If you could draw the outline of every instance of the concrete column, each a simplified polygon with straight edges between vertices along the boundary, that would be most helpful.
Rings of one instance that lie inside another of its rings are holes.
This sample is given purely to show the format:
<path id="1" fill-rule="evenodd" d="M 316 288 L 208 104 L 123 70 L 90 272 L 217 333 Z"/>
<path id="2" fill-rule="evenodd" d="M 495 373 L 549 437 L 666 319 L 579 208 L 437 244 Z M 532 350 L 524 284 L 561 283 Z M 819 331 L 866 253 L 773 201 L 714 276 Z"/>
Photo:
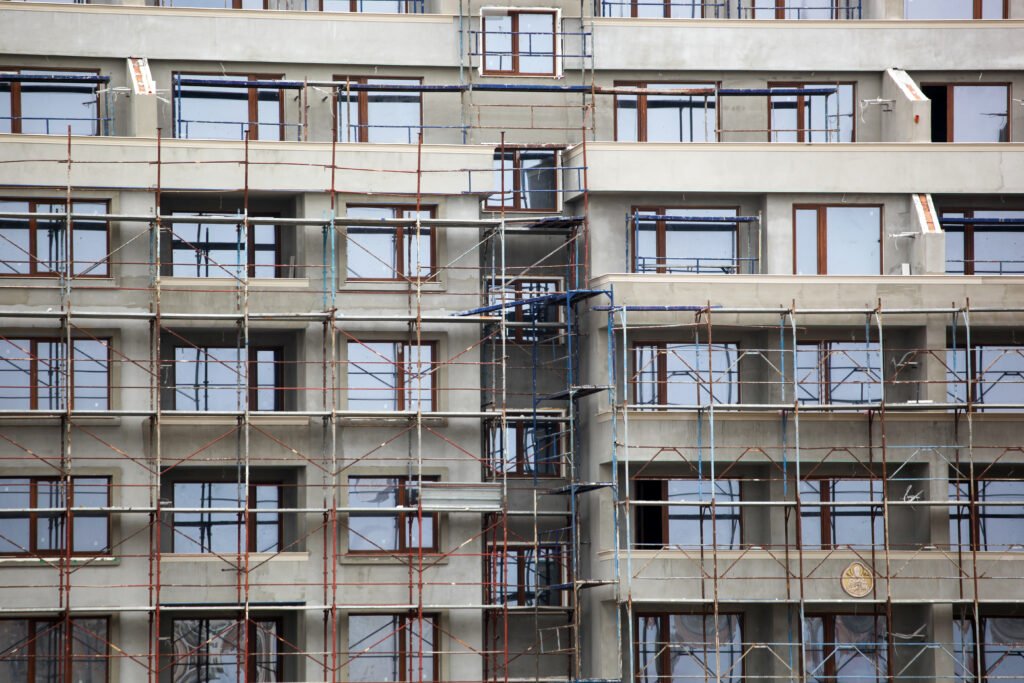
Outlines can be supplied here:
<path id="1" fill-rule="evenodd" d="M 912 78 L 903 69 L 891 68 L 886 70 L 882 85 L 882 99 L 892 101 L 883 103 L 882 142 L 931 142 L 931 109 L 930 102 L 924 95 Z"/>

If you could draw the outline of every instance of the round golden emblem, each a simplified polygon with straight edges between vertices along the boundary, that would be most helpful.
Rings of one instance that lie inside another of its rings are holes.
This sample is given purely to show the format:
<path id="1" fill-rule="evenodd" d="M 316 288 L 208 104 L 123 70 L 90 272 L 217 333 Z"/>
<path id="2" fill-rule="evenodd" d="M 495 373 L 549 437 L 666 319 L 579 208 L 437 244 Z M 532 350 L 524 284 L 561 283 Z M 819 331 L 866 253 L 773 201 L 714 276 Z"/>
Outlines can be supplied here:
<path id="1" fill-rule="evenodd" d="M 853 561 L 843 572 L 841 578 L 841 585 L 844 591 L 852 597 L 857 598 L 864 597 L 871 593 L 874 587 L 874 579 L 872 571 L 864 564 L 858 561 Z"/>

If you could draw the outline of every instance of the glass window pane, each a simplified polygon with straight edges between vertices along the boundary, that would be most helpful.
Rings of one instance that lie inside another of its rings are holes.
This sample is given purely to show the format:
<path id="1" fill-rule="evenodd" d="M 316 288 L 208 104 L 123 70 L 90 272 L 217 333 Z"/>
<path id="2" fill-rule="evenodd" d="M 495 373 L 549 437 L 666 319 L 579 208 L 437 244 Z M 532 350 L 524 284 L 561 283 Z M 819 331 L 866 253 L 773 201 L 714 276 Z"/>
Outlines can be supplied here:
<path id="1" fill-rule="evenodd" d="M 429 345 L 414 345 L 405 345 L 405 367 L 403 368 L 405 376 L 405 410 L 433 411 L 433 382 L 434 378 L 433 347 Z"/>
<path id="2" fill-rule="evenodd" d="M 518 18 L 518 38 L 519 72 L 526 74 L 554 74 L 554 15 L 549 13 L 519 13 Z"/>
<path id="3" fill-rule="evenodd" d="M 173 518 L 174 531 L 173 546 L 175 553 L 237 553 L 245 540 L 241 537 L 240 512 L 175 512 Z M 218 483 L 212 482 L 184 483 L 178 482 L 173 485 L 173 499 L 175 508 L 241 508 L 244 504 L 244 486 L 237 483 Z"/>
<path id="4" fill-rule="evenodd" d="M 717 628 L 714 615 L 692 615 L 672 614 L 667 616 L 669 628 L 669 641 L 668 645 L 671 673 L 674 680 L 704 680 L 710 678 L 730 683 L 742 680 L 742 645 L 739 620 L 737 615 L 719 614 Z"/>
<path id="5" fill-rule="evenodd" d="M 372 92 L 367 92 L 367 131 L 366 138 L 368 142 L 385 143 L 406 143 L 411 144 L 416 142 L 420 131 L 421 109 L 421 95 L 417 92 Z M 367 84 L 388 85 L 420 85 L 419 79 L 367 79 Z"/>
<path id="6" fill-rule="evenodd" d="M 249 227 L 253 234 L 254 252 L 251 259 L 253 266 L 253 277 L 260 278 L 273 278 L 278 277 L 278 266 L 284 266 L 278 262 L 278 239 L 279 231 L 276 226 L 268 225 L 255 225 Z"/>
<path id="7" fill-rule="evenodd" d="M 73 365 L 74 409 L 79 410 L 104 410 L 109 408 L 109 351 L 106 343 L 98 340 L 78 339 L 73 341 Z"/>
<path id="8" fill-rule="evenodd" d="M 976 401 L 983 404 L 1024 404 L 1024 347 L 1013 346 L 1003 347 L 986 346 L 977 349 L 977 367 L 975 371 L 975 377 L 978 383 Z"/>
<path id="9" fill-rule="evenodd" d="M 246 351 L 242 349 L 210 347 L 176 347 L 175 351 L 175 410 L 224 411 L 242 410 L 246 400 L 248 390 L 245 381 L 245 369 L 242 364 Z"/>
<path id="10" fill-rule="evenodd" d="M 974 626 L 973 621 L 969 619 L 953 619 L 953 642 L 954 676 L 956 681 L 968 681 L 975 680 L 974 674 L 976 658 Z"/>
<path id="11" fill-rule="evenodd" d="M 429 617 L 419 618 L 415 616 L 406 617 L 407 647 L 406 681 L 434 681 L 434 669 L 435 631 L 433 619 Z"/>
<path id="12" fill-rule="evenodd" d="M 810 549 L 821 548 L 825 544 L 822 535 L 822 509 L 821 504 L 823 487 L 827 487 L 827 482 L 820 480 L 808 480 L 799 482 L 799 493 L 801 500 L 801 542 L 804 548 Z"/>
<path id="13" fill-rule="evenodd" d="M 666 369 L 667 403 L 671 405 L 704 405 L 710 402 L 721 403 L 735 403 L 739 401 L 739 389 L 736 344 L 670 344 L 666 348 L 663 361 Z"/>
<path id="14" fill-rule="evenodd" d="M 30 523 L 28 509 L 31 505 L 31 484 L 29 478 L 2 478 L 0 482 L 0 510 L 12 510 L 18 512 L 6 512 L 0 516 L 0 554 L 15 554 L 26 553 L 30 551 Z M 0 620 L 0 628 L 6 622 Z"/>
<path id="15" fill-rule="evenodd" d="M 249 88 L 224 86 L 204 86 L 184 85 L 175 94 L 175 122 L 176 138 L 242 140 L 249 127 L 250 122 L 249 107 Z M 210 81 L 247 81 L 247 76 L 227 76 L 203 74 L 182 74 L 180 78 L 195 78 Z"/>
<path id="16" fill-rule="evenodd" d="M 63 216 L 59 218 L 37 218 L 35 226 L 35 252 L 32 257 L 37 271 L 45 273 L 60 273 L 65 271 L 67 259 L 66 229 L 67 225 L 66 220 Z M 37 203 L 35 212 L 46 213 L 63 214 L 65 210 L 65 204 L 45 203 Z"/>
<path id="17" fill-rule="evenodd" d="M 400 276 L 398 260 L 397 231 L 394 226 L 382 225 L 380 227 L 368 226 L 350 226 L 347 231 L 346 267 L 348 279 L 378 279 L 382 280 L 395 279 Z M 397 217 L 394 207 L 356 207 L 347 207 L 347 213 L 350 217 L 391 219 Z"/>
<path id="18" fill-rule="evenodd" d="M 946 262 L 945 272 L 949 274 L 964 274 L 970 270 L 967 266 L 965 249 L 966 241 L 964 228 L 957 226 L 944 227 L 945 238 Z M 963 214 L 943 212 L 942 217 L 963 217 Z"/>
<path id="19" fill-rule="evenodd" d="M 6 218 L 0 218 L 0 275 L 10 275 L 27 274 L 31 272 L 30 231 L 30 219 Z M 0 212 L 20 212 L 27 213 L 31 211 L 31 205 L 26 201 L 0 201 Z"/>
<path id="20" fill-rule="evenodd" d="M 1002 618 L 987 618 L 983 620 L 984 628 L 984 645 L 985 681 L 1010 681 L 1024 679 L 1024 658 L 1021 651 L 1021 645 L 1024 641 L 1024 619 L 1019 618 L 1006 617 Z"/>
<path id="21" fill-rule="evenodd" d="M 6 339 L 0 338 L 0 409 L 30 409 L 33 379 L 31 370 L 32 354 L 32 344 L 30 340 L 24 339 Z"/>
<path id="22" fill-rule="evenodd" d="M 395 550 L 399 548 L 399 529 L 397 512 L 384 512 L 377 516 L 366 516 L 360 512 L 350 515 L 348 527 L 349 551 L 372 551 Z M 398 506 L 399 483 L 397 479 L 385 478 L 352 477 L 349 481 L 349 506 L 356 508 L 393 508 Z"/>
<path id="23" fill-rule="evenodd" d="M 556 166 L 556 152 L 537 150 L 525 150 L 519 153 L 520 163 L 519 169 L 521 194 L 519 199 L 521 204 L 520 208 L 534 210 L 545 210 L 554 209 L 558 204 Z"/>
<path id="24" fill-rule="evenodd" d="M 173 223 L 172 228 L 172 275 L 182 277 L 241 278 L 245 276 L 245 267 L 247 249 L 241 225 L 196 222 L 198 223 Z M 201 213 L 175 212 L 174 216 L 193 216 L 202 217 Z"/>
<path id="25" fill-rule="evenodd" d="M 1005 142 L 1009 141 L 1008 88 L 1003 85 L 958 85 L 953 87 L 953 142 Z"/>
<path id="26" fill-rule="evenodd" d="M 41 551 L 56 551 L 63 550 L 66 546 L 66 515 L 62 512 L 36 512 L 35 548 Z M 55 480 L 36 480 L 36 502 L 33 507 L 37 509 L 65 509 L 65 487 L 62 482 Z"/>
<path id="27" fill-rule="evenodd" d="M 877 207 L 826 207 L 827 229 L 827 273 L 831 275 L 868 275 L 880 273 L 880 246 L 881 210 Z"/>
<path id="28" fill-rule="evenodd" d="M 833 5 L 838 9 L 843 7 L 843 0 L 785 0 L 784 18 L 802 20 L 827 20 L 833 18 Z"/>
<path id="29" fill-rule="evenodd" d="M 740 547 L 740 508 L 728 504 L 740 501 L 740 486 L 737 480 L 724 479 L 715 481 L 713 487 L 710 480 L 668 480 L 668 501 L 705 502 L 715 501 L 714 520 L 711 507 L 689 506 L 668 506 L 668 532 L 667 545 L 679 548 L 700 548 L 736 549 Z"/>
<path id="30" fill-rule="evenodd" d="M 258 683 L 265 682 L 276 682 L 281 680 L 281 670 L 279 647 L 280 636 L 277 622 L 270 620 L 255 620 L 250 631 L 250 646 L 253 650 L 253 656 L 256 675 L 254 680 Z"/>
<path id="31" fill-rule="evenodd" d="M 173 621 L 173 636 L 171 645 L 173 653 L 172 680 L 177 681 L 201 681 L 205 683 L 236 683 L 245 679 L 244 657 L 238 656 L 242 645 L 242 624 L 234 620 L 214 619 L 178 619 Z"/>
<path id="32" fill-rule="evenodd" d="M 35 683 L 58 683 L 64 680 L 65 644 L 65 638 L 64 621 L 37 621 L 33 623 L 34 638 L 32 644 L 33 648 L 35 673 Z"/>
<path id="33" fill-rule="evenodd" d="M 275 89 L 256 89 L 258 122 L 257 131 L 259 140 L 281 140 L 290 138 L 285 133 L 282 118 L 282 91 Z M 291 135 L 290 139 L 295 139 L 296 135 Z"/>
<path id="34" fill-rule="evenodd" d="M 375 615 L 353 614 L 348 617 L 348 655 L 350 659 L 347 666 L 349 681 L 372 683 L 402 680 L 400 669 L 400 652 L 399 641 L 401 626 L 397 615 Z"/>
<path id="35" fill-rule="evenodd" d="M 13 126 L 11 94 L 11 85 L 8 83 L 0 83 L 0 133 L 8 133 L 12 132 Z"/>
<path id="36" fill-rule="evenodd" d="M 982 480 L 977 483 L 978 493 L 978 503 L 979 533 L 978 546 L 980 550 L 999 551 L 1024 551 L 1024 482 L 1008 481 Z M 996 505 L 986 505 L 982 503 L 996 503 Z M 1019 502 L 1020 504 L 1006 505 Z"/>
<path id="37" fill-rule="evenodd" d="M 773 95 L 770 99 L 770 141 L 788 143 L 797 142 L 801 139 L 799 128 L 799 113 L 802 98 L 795 95 Z"/>
<path id="38" fill-rule="evenodd" d="M 398 344 L 391 342 L 348 342 L 348 410 L 401 410 L 399 388 Z"/>
<path id="39" fill-rule="evenodd" d="M 280 512 L 256 512 L 255 517 L 255 538 L 256 544 L 253 550 L 257 552 L 276 552 L 281 549 L 280 534 Z M 280 490 L 279 485 L 255 485 L 255 500 L 250 500 L 250 507 L 257 510 L 264 509 L 276 509 L 281 507 Z"/>
<path id="40" fill-rule="evenodd" d="M 973 229 L 974 269 L 975 274 L 1024 274 L 1024 229 L 1019 226 L 993 226 L 975 225 Z M 1024 219 L 1024 211 L 987 211 L 979 210 L 973 212 L 973 218 L 990 219 L 1006 218 L 1011 219 Z"/>
<path id="41" fill-rule="evenodd" d="M 484 70 L 490 72 L 508 72 L 513 71 L 512 36 L 512 17 L 505 15 L 486 15 L 482 17 L 484 32 Z"/>
<path id="42" fill-rule="evenodd" d="M 98 512 L 75 512 L 73 530 L 73 551 L 84 553 L 103 553 L 109 550 L 108 529 L 108 517 L 106 513 Z M 77 508 L 82 507 L 105 507 L 109 505 L 109 480 L 102 478 L 75 477 L 73 481 L 73 506 Z"/>
<path id="43" fill-rule="evenodd" d="M 934 19 L 973 19 L 974 0 L 906 0 L 905 9 L 905 15 L 907 19 L 923 20 Z"/>
<path id="44" fill-rule="evenodd" d="M 638 98 L 634 95 L 617 95 L 615 99 L 616 109 L 616 141 L 635 142 L 639 140 L 638 123 Z M 662 3 L 658 3 L 660 8 Z"/>
<path id="45" fill-rule="evenodd" d="M 706 96 L 647 95 L 647 142 L 714 142 L 717 138 L 717 98 L 714 94 Z M 714 84 L 702 83 L 662 84 L 651 84 L 651 87 L 676 89 L 713 88 Z"/>
<path id="46" fill-rule="evenodd" d="M 821 352 L 821 346 L 815 342 L 807 344 L 798 344 L 795 359 L 797 400 L 802 403 L 813 404 L 821 404 L 824 398 L 822 382 L 823 371 L 826 358 Z M 787 354 L 786 360 L 789 364 L 794 362 L 791 354 Z"/>
<path id="47" fill-rule="evenodd" d="M 830 511 L 830 530 L 833 546 L 856 549 L 869 549 L 884 546 L 884 533 L 881 507 L 843 505 L 832 507 Z M 880 501 L 882 497 L 882 486 L 880 482 L 871 480 L 842 479 L 831 481 L 831 500 L 835 502 L 857 502 Z"/>
<path id="48" fill-rule="evenodd" d="M 73 224 L 73 271 L 75 275 L 104 276 L 108 275 L 107 250 L 107 223 L 103 221 L 82 219 L 76 219 Z M 75 202 L 73 206 L 73 213 L 80 213 L 97 214 L 106 213 L 106 205 L 101 203 Z"/>
<path id="49" fill-rule="evenodd" d="M 950 502 L 955 501 L 960 504 L 951 504 L 949 508 L 949 542 L 951 549 L 961 548 L 965 551 L 969 551 L 972 543 L 971 522 L 971 510 L 970 505 L 971 499 L 969 482 L 960 481 L 950 481 L 948 492 Z"/>
<path id="50" fill-rule="evenodd" d="M 256 397 L 255 411 L 273 411 L 283 404 L 285 397 L 283 388 L 279 387 L 278 376 L 284 371 L 278 350 L 260 349 L 255 351 L 255 365 L 250 371 L 255 373 Z"/>
<path id="51" fill-rule="evenodd" d="M 693 272 L 701 274 L 728 274 L 737 272 L 737 223 L 706 223 L 666 220 L 665 225 L 666 254 L 665 259 L 667 272 Z M 670 209 L 669 214 L 675 216 L 708 218 L 737 216 L 737 211 L 733 209 L 688 209 L 683 211 Z"/>
<path id="52" fill-rule="evenodd" d="M 658 683 L 663 680 L 662 676 L 661 665 L 662 660 L 660 654 L 665 646 L 663 639 L 660 634 L 661 618 L 654 616 L 639 616 L 638 621 L 638 646 L 639 669 L 638 680 L 642 683 Z"/>
<path id="53" fill-rule="evenodd" d="M 796 274 L 803 275 L 820 274 L 818 262 L 818 209 L 797 209 L 795 213 L 795 256 L 796 260 L 795 269 Z"/>
<path id="54" fill-rule="evenodd" d="M 69 126 L 73 135 L 99 135 L 97 85 L 92 83 L 26 82 L 21 82 L 21 132 L 27 134 L 48 134 L 65 135 Z M 59 76 L 81 76 L 96 75 L 83 72 L 21 70 L 22 75 Z"/>
<path id="55" fill-rule="evenodd" d="M 66 383 L 67 365 L 65 354 L 65 346 L 62 342 L 38 341 L 34 344 L 36 364 L 34 383 L 37 396 L 37 408 L 43 410 L 61 410 L 64 406 L 64 388 Z"/>
<path id="56" fill-rule="evenodd" d="M 880 683 L 889 679 L 887 669 L 887 642 L 884 625 L 884 618 L 870 615 L 836 615 L 835 620 L 835 666 L 837 679 L 853 681 L 860 683 Z"/>
<path id="57" fill-rule="evenodd" d="M 635 400 L 637 404 L 645 404 L 652 405 L 661 403 L 661 396 L 664 391 L 662 382 L 658 375 L 659 359 L 665 354 L 658 346 L 648 345 L 638 345 L 634 351 L 634 364 Z"/>
<path id="58" fill-rule="evenodd" d="M 827 357 L 823 360 L 828 370 L 829 399 L 831 403 L 842 404 L 851 404 L 875 402 L 881 400 L 880 350 L 876 344 L 866 344 L 855 342 L 830 342 L 825 346 Z"/>

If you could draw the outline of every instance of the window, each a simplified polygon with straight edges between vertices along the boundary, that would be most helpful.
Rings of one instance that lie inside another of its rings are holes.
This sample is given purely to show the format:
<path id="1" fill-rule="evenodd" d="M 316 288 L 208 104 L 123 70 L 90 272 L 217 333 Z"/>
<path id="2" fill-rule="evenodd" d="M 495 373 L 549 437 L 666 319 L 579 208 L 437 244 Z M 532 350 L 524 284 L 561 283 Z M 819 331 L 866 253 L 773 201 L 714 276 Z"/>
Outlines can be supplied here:
<path id="1" fill-rule="evenodd" d="M 954 549 L 989 551 L 1024 551 L 1024 482 L 1009 479 L 986 478 L 975 480 L 973 486 L 968 479 L 951 479 L 949 486 L 949 498 L 957 503 L 950 506 L 950 546 Z M 972 516 L 972 506 L 976 513 Z"/>
<path id="2" fill-rule="evenodd" d="M 423 79 L 397 78 L 335 77 L 342 83 L 336 87 L 337 109 L 337 140 L 342 142 L 397 143 L 416 143 L 422 126 L 422 101 L 420 92 L 387 89 L 352 91 L 346 88 L 346 83 L 377 86 L 400 86 L 413 87 L 421 85 Z"/>
<path id="3" fill-rule="evenodd" d="M 867 550 L 884 545 L 883 521 L 881 502 L 883 498 L 883 485 L 881 481 L 873 479 L 842 478 L 838 479 L 810 479 L 799 482 L 799 491 L 801 499 L 801 543 L 805 549 L 838 549 Z M 847 503 L 866 503 L 855 506 Z"/>
<path id="4" fill-rule="evenodd" d="M 410 225 L 351 225 L 347 229 L 346 271 L 348 280 L 407 280 L 426 279 L 434 276 L 435 250 L 434 230 L 430 227 L 421 225 L 417 231 L 416 219 L 433 219 L 436 213 L 434 207 L 421 207 L 418 213 L 415 206 L 397 205 L 350 206 L 346 209 L 349 218 L 390 220 L 401 219 L 409 221 Z"/>
<path id="5" fill-rule="evenodd" d="M 969 398 L 972 403 L 982 406 L 982 410 L 997 411 L 1000 404 L 1024 404 L 1024 346 L 977 345 L 973 348 L 969 358 L 965 348 L 947 349 L 947 397 L 953 403 L 966 403 Z"/>
<path id="6" fill-rule="evenodd" d="M 531 343 L 538 341 L 558 340 L 561 336 L 560 330 L 553 328 L 528 327 L 536 323 L 557 323 L 561 321 L 560 311 L 563 302 L 551 295 L 564 294 L 561 280 L 522 278 L 502 281 L 491 281 L 489 289 L 488 305 L 507 304 L 517 301 L 541 299 L 528 304 L 506 306 L 504 313 L 506 321 L 520 325 L 506 329 L 508 339 L 517 342 Z"/>
<path id="7" fill-rule="evenodd" d="M 269 0 L 159 0 L 158 4 L 163 7 L 194 8 L 225 9 L 268 9 Z"/>
<path id="8" fill-rule="evenodd" d="M 736 479 L 718 479 L 714 481 L 699 479 L 639 480 L 635 481 L 637 501 L 702 503 L 702 505 L 637 505 L 635 547 L 642 549 L 678 549 L 711 548 L 722 550 L 739 549 L 741 542 L 741 518 L 740 507 L 729 504 L 741 501 L 740 481 Z"/>
<path id="9" fill-rule="evenodd" d="M 173 517 L 173 553 L 200 553 L 231 554 L 241 552 L 277 552 L 281 550 L 282 515 L 277 511 L 281 506 L 281 486 L 277 484 L 249 484 L 248 497 L 249 518 L 243 521 L 242 513 L 230 512 L 174 512 Z M 177 508 L 241 508 L 246 506 L 246 487 L 242 482 L 176 482 L 172 484 L 173 505 Z M 266 512 L 258 512 L 262 509 L 271 510 Z"/>
<path id="10" fill-rule="evenodd" d="M 40 410 L 105 410 L 110 407 L 110 352 L 109 339 L 72 339 L 72 352 L 69 358 L 66 341 L 54 339 L 24 338 L 9 338 L 0 336 L 0 408 L 7 409 Z M 70 391 L 66 379 L 71 376 Z M 65 402 L 70 398 L 71 406 Z"/>
<path id="11" fill-rule="evenodd" d="M 71 554 L 97 555 L 110 553 L 108 512 L 70 512 L 66 508 L 87 508 L 108 507 L 110 503 L 110 479 L 106 477 L 72 477 L 69 496 L 66 481 L 53 477 L 0 477 L 0 510 L 9 510 L 0 517 L 0 555 L 55 555 L 67 552 L 69 530 Z"/>
<path id="12" fill-rule="evenodd" d="M 736 274 L 740 271 L 741 261 L 738 257 L 737 246 L 738 223 L 727 220 L 739 216 L 736 208 L 660 208 L 634 209 L 632 228 L 633 271 L 640 273 Z"/>
<path id="13" fill-rule="evenodd" d="M 838 142 L 847 143 L 855 141 L 855 85 L 851 83 L 774 83 L 770 88 L 775 89 L 797 90 L 835 88 L 836 92 L 829 94 L 786 95 L 773 95 L 769 98 L 770 124 L 769 141 L 774 142 Z"/>
<path id="14" fill-rule="evenodd" d="M 905 18 L 918 20 L 939 19 L 1004 19 L 1008 17 L 1008 0 L 906 0 L 905 11 Z"/>
<path id="15" fill-rule="evenodd" d="M 553 211 L 557 209 L 559 201 L 557 175 L 558 163 L 558 152 L 554 150 L 505 148 L 496 150 L 493 157 L 494 193 L 487 198 L 485 209 L 491 211 Z"/>
<path id="16" fill-rule="evenodd" d="M 349 506 L 355 508 L 382 508 L 380 513 L 356 512 L 350 513 L 348 525 L 348 548 L 351 553 L 381 553 L 436 549 L 435 526 L 436 522 L 434 514 L 420 513 L 415 510 L 419 505 L 420 483 L 405 477 L 349 477 Z M 414 508 L 399 511 L 394 508 Z"/>
<path id="17" fill-rule="evenodd" d="M 974 619 L 967 617 L 955 618 L 953 622 L 955 677 L 956 683 L 994 683 L 998 681 L 1016 681 L 1024 678 L 1024 660 L 1021 656 L 1021 649 L 1024 642 L 1024 619 L 1017 617 L 998 617 L 984 616 L 980 618 L 981 628 L 976 630 Z M 980 676 L 976 674 L 979 658 L 982 672 Z M 982 636 L 979 644 L 976 639 L 978 634 Z"/>
<path id="18" fill-rule="evenodd" d="M 706 405 L 712 403 L 726 404 L 739 402 L 739 367 L 738 346 L 733 343 L 645 343 L 634 346 L 634 401 L 640 405 L 663 406 L 677 405 L 686 406 Z"/>
<path id="19" fill-rule="evenodd" d="M 172 657 L 171 680 L 178 682 L 226 683 L 233 682 L 282 682 L 281 626 L 278 620 L 251 616 L 248 620 L 237 616 L 228 618 L 209 617 L 173 619 L 171 623 L 170 653 Z"/>
<path id="20" fill-rule="evenodd" d="M 510 606 L 558 606 L 562 604 L 562 594 L 557 586 L 563 583 L 563 565 L 566 560 L 561 547 L 556 545 L 539 545 L 519 547 L 491 547 L 487 556 L 489 576 L 488 583 L 488 604 L 506 604 Z"/>
<path id="21" fill-rule="evenodd" d="M 795 362 L 797 400 L 803 404 L 858 404 L 879 402 L 882 397 L 880 348 L 877 343 L 824 341 L 798 343 Z"/>
<path id="22" fill-rule="evenodd" d="M 672 18 L 683 18 L 687 19 L 708 17 L 719 18 L 724 16 L 724 6 L 704 7 L 704 0 L 601 0 L 601 16 L 609 17 Z"/>
<path id="23" fill-rule="evenodd" d="M 45 134 L 66 135 L 69 126 L 73 135 L 96 136 L 100 134 L 98 87 L 101 80 L 97 71 L 60 71 L 20 69 L 2 69 L 5 73 L 17 75 L 27 80 L 0 81 L 0 133 Z M 30 80 L 36 76 L 40 80 Z"/>
<path id="24" fill-rule="evenodd" d="M 219 139 L 242 140 L 248 131 L 250 140 L 284 140 L 286 127 L 284 120 L 284 94 L 282 89 L 271 87 L 249 87 L 236 85 L 241 81 L 262 81 L 279 80 L 282 76 L 246 74 L 221 75 L 203 74 L 174 74 L 174 115 L 175 137 L 197 139 Z M 224 85 L 182 83 L 182 79 L 200 79 L 210 82 L 229 82 Z"/>
<path id="25" fill-rule="evenodd" d="M 433 411 L 436 397 L 434 379 L 436 347 L 434 343 L 415 344 L 410 342 L 390 341 L 348 341 L 348 410 L 385 411 Z"/>
<path id="26" fill-rule="evenodd" d="M 1010 117 L 1011 88 L 1009 84 L 974 83 L 970 84 L 922 84 L 922 92 L 931 102 L 932 142 L 1009 142 L 1011 138 Z"/>
<path id="27" fill-rule="evenodd" d="M 102 617 L 71 617 L 70 621 L 71 637 L 70 649 L 67 643 L 67 623 L 63 618 L 0 619 L 0 679 L 8 683 L 56 683 L 64 681 L 79 683 L 107 683 L 109 663 L 108 634 L 109 628 L 107 619 Z"/>
<path id="28" fill-rule="evenodd" d="M 486 75 L 506 74 L 548 76 L 557 75 L 556 22 L 556 11 L 511 10 L 501 14 L 483 14 L 481 18 L 483 38 L 483 48 L 482 73 Z"/>
<path id="29" fill-rule="evenodd" d="M 500 421 L 492 421 L 488 423 L 487 442 L 488 464 L 492 475 L 499 475 L 503 472 L 511 476 L 556 477 L 561 475 L 563 451 L 563 431 L 565 424 L 561 422 L 536 420 L 527 419 L 520 421 L 508 421 L 503 433 Z"/>
<path id="30" fill-rule="evenodd" d="M 322 11 L 344 12 L 391 13 L 399 14 L 408 13 L 424 13 L 424 0 L 322 0 Z"/>
<path id="31" fill-rule="evenodd" d="M 165 379 L 165 385 L 170 384 L 170 400 L 164 403 L 167 409 L 205 412 L 246 410 L 267 411 L 283 410 L 283 350 L 279 348 L 256 347 L 242 348 L 227 346 L 202 346 L 189 344 L 173 347 L 173 368 L 165 368 L 165 377 L 171 376 L 170 382 Z"/>
<path id="32" fill-rule="evenodd" d="M 397 614 L 349 614 L 348 619 L 348 652 L 343 658 L 347 663 L 347 680 L 354 683 L 399 683 L 439 680 L 438 629 L 436 615 L 426 614 L 419 618 L 416 613 Z"/>
<path id="33" fill-rule="evenodd" d="M 175 277 L 254 278 L 277 278 L 280 262 L 280 231 L 278 226 L 261 224 L 249 226 L 248 234 L 243 234 L 244 228 L 241 215 L 237 224 L 201 221 L 204 216 L 223 215 L 194 212 L 174 212 L 173 216 L 196 217 L 197 222 L 175 222 L 165 229 L 170 231 L 170 243 L 172 263 L 170 275 Z"/>
<path id="34" fill-rule="evenodd" d="M 804 20 L 858 19 L 861 0 L 740 0 L 739 18 L 748 19 L 781 19 Z"/>
<path id="35" fill-rule="evenodd" d="M 740 614 L 720 614 L 716 616 L 708 614 L 642 614 L 637 616 L 637 683 L 661 683 L 665 681 L 693 681 L 710 679 L 724 683 L 738 683 L 743 680 L 743 649 Z"/>
<path id="36" fill-rule="evenodd" d="M 891 680 L 888 668 L 888 639 L 885 616 L 871 615 L 840 614 L 836 615 L 809 615 L 805 617 L 803 634 L 806 656 L 805 666 L 807 681 L 815 683 L 880 683 Z"/>
<path id="37" fill-rule="evenodd" d="M 1024 221 L 1024 211 L 982 210 L 967 210 L 954 212 L 942 211 L 941 220 L 958 219 L 965 221 L 959 224 L 944 225 L 946 253 L 946 273 L 971 275 L 980 274 L 1016 275 L 1024 274 L 1024 224 L 1000 224 L 993 222 L 1002 219 Z M 971 223 L 970 219 L 980 219 L 981 223 Z"/>
<path id="38" fill-rule="evenodd" d="M 882 206 L 808 206 L 794 205 L 794 273 L 802 275 L 876 275 L 881 273 Z"/>
<path id="39" fill-rule="evenodd" d="M 51 219 L 43 217 L 21 218 L 0 218 L 0 275 L 21 276 L 55 276 L 68 273 L 68 250 L 70 246 L 71 275 L 79 277 L 108 277 L 108 222 L 100 219 L 76 218 L 72 221 L 70 242 L 67 237 L 67 223 L 64 215 L 66 204 L 64 200 L 0 199 L 0 212 L 43 213 L 61 214 Z M 108 204 L 104 201 L 73 201 L 72 214 L 108 214 Z"/>
<path id="40" fill-rule="evenodd" d="M 633 87 L 642 89 L 665 90 L 699 89 L 709 91 L 707 94 L 679 95 L 617 94 L 615 98 L 615 117 L 616 140 L 632 142 L 717 142 L 718 136 L 717 82 L 688 83 L 638 82 L 617 82 L 616 86 Z"/>

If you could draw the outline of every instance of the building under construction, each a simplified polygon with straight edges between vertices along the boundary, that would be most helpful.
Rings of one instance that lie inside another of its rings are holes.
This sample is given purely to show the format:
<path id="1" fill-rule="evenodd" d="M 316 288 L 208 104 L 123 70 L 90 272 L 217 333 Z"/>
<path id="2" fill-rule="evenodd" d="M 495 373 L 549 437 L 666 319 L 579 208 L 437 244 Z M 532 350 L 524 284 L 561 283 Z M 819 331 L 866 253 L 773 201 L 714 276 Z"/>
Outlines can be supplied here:
<path id="1" fill-rule="evenodd" d="M 458 0 L 91 0 L 71 3 L 0 2 L 0 681 L 16 683 L 572 683 L 1024 681 L 1024 145 L 1024 0 L 596 0 L 592 3 Z"/>

